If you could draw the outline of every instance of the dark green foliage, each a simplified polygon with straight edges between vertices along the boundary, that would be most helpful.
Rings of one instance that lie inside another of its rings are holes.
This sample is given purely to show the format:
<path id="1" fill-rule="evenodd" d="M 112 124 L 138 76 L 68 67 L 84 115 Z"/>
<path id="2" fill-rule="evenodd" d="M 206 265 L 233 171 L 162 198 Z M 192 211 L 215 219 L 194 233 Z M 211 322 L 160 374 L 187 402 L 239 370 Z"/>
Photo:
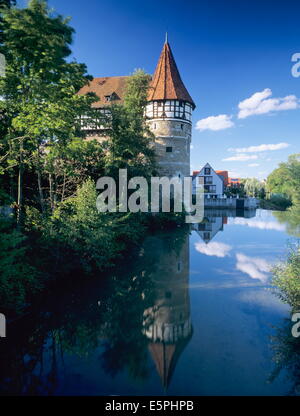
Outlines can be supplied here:
<path id="1" fill-rule="evenodd" d="M 20 232 L 12 226 L 11 221 L 0 217 L 0 231 L 1 235 L 0 244 L 0 305 L 6 309 L 13 309 L 20 311 L 25 307 L 27 302 L 31 299 L 34 293 L 41 289 L 42 284 L 39 273 L 35 267 L 29 262 L 32 254 L 27 241 L 25 235 Z"/>
<path id="2" fill-rule="evenodd" d="M 138 243 L 142 236 L 145 229 L 143 215 L 128 213 L 98 213 L 96 206 L 97 194 L 94 181 L 89 179 L 79 187 L 75 196 L 67 199 L 53 212 L 52 216 L 46 219 L 41 218 L 36 209 L 27 214 L 27 227 L 41 234 L 43 243 L 48 243 L 48 249 L 52 256 L 52 262 L 56 263 L 56 268 L 62 272 L 65 268 L 67 252 L 70 257 L 67 263 L 71 264 L 74 257 L 73 268 L 78 268 L 88 274 L 112 266 L 117 259 L 121 258 L 122 252 L 129 250 L 132 245 Z"/>
<path id="3" fill-rule="evenodd" d="M 282 194 L 272 194 L 269 198 L 261 200 L 260 203 L 260 207 L 265 209 L 280 210 L 285 210 L 289 207 L 291 206 L 291 200 L 286 197 Z"/>
<path id="4" fill-rule="evenodd" d="M 3 25 L 2 16 L 1 16 L 4 10 L 8 9 L 16 4 L 16 0 L 0 0 L 0 46 L 3 41 Z"/>

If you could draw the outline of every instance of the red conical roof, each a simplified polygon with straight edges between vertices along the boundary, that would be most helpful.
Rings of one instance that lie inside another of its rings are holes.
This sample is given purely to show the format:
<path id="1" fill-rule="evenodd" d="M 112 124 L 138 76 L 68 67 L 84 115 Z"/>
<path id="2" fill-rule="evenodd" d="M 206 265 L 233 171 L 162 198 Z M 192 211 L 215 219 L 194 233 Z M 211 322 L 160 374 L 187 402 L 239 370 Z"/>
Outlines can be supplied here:
<path id="1" fill-rule="evenodd" d="M 164 46 L 162 51 L 151 83 L 149 88 L 148 97 L 148 101 L 159 100 L 180 100 L 188 102 L 195 108 L 195 105 L 192 99 L 182 81 L 174 58 L 169 44 L 168 42 L 165 42 Z"/>
<path id="2" fill-rule="evenodd" d="M 161 379 L 162 384 L 165 389 L 167 389 L 169 385 L 171 378 L 176 366 L 178 360 L 180 356 L 190 339 L 192 335 L 191 333 L 187 338 L 182 339 L 173 344 L 170 344 L 162 342 L 153 342 L 149 344 L 149 349 L 156 366 L 157 371 Z"/>

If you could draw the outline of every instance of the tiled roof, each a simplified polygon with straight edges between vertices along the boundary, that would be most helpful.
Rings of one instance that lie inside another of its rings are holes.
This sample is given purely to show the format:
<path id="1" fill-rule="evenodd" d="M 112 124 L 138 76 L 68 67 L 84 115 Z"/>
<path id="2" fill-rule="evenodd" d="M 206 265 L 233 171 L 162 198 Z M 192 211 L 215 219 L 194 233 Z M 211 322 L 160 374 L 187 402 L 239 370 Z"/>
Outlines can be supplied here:
<path id="1" fill-rule="evenodd" d="M 174 58 L 169 44 L 168 42 L 165 42 L 164 46 L 159 59 L 152 81 L 150 85 L 148 96 L 148 101 L 157 100 L 182 100 L 190 103 L 194 108 L 195 105 L 192 99 L 182 81 Z"/>
<path id="2" fill-rule="evenodd" d="M 169 44 L 166 42 L 161 53 L 155 72 L 149 87 L 148 97 L 148 101 L 157 100 L 164 100 L 168 99 L 173 100 L 182 100 L 190 103 L 194 107 L 196 107 L 191 97 L 185 87 L 182 81 Z M 111 101 L 106 98 L 113 96 L 113 102 L 122 104 L 125 95 L 126 83 L 129 77 L 127 76 L 116 76 L 114 77 L 101 77 L 95 78 L 79 90 L 78 94 L 86 94 L 89 92 L 93 92 L 99 97 L 99 101 L 95 102 L 92 106 L 96 108 L 104 107 L 110 105 L 112 101 Z"/>
<path id="3" fill-rule="evenodd" d="M 129 77 L 127 76 L 116 76 L 114 77 L 105 77 L 95 78 L 90 82 L 79 90 L 78 94 L 84 95 L 90 92 L 94 92 L 98 96 L 100 100 L 91 105 L 96 108 L 108 106 L 113 102 L 118 103 L 123 103 L 124 95 L 125 94 L 126 82 Z M 112 101 L 108 100 L 112 95 Z"/>

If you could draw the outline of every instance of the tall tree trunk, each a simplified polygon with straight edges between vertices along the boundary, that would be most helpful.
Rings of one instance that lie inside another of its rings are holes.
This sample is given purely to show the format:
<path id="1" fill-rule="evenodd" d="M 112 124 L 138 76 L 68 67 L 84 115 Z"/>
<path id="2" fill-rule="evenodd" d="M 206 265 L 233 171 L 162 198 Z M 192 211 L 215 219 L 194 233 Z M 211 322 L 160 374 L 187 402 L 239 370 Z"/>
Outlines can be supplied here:
<path id="1" fill-rule="evenodd" d="M 37 164 L 36 162 L 37 170 L 37 177 L 39 196 L 41 209 L 43 214 L 45 213 L 45 203 L 43 190 L 42 185 L 41 165 L 40 160 L 40 148 L 38 148 L 37 157 Z"/>
<path id="2" fill-rule="evenodd" d="M 63 202 L 65 193 L 66 179 L 66 174 L 64 171 L 63 182 L 63 186 L 62 191 L 61 202 Z"/>
<path id="3" fill-rule="evenodd" d="M 44 196 L 42 187 L 41 174 L 39 167 L 37 173 L 38 185 L 39 195 L 41 208 L 42 210 L 43 215 L 45 212 Z"/>
<path id="4" fill-rule="evenodd" d="M 17 209 L 17 222 L 18 226 L 21 226 L 23 218 L 22 219 L 23 207 L 23 175 L 24 171 L 23 158 L 23 141 L 21 138 L 20 147 L 20 161 L 19 165 L 18 182 L 18 188 Z"/>
<path id="5" fill-rule="evenodd" d="M 53 212 L 53 180 L 52 175 L 53 174 L 49 173 L 49 188 L 50 204 L 51 209 Z"/>

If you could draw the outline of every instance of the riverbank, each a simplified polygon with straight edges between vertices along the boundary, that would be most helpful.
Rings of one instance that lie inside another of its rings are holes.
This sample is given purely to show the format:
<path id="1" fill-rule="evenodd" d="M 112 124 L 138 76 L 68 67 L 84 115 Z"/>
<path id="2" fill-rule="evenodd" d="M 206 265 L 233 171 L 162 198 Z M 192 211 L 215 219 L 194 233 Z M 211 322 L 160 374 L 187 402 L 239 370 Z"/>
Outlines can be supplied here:
<path id="1" fill-rule="evenodd" d="M 288 206 L 279 204 L 271 200 L 264 199 L 260 199 L 259 202 L 259 207 L 262 209 L 278 211 L 286 211 Z"/>
<path id="2" fill-rule="evenodd" d="M 118 264 L 140 245 L 147 233 L 159 230 L 176 228 L 184 223 L 183 214 L 159 214 L 154 216 L 150 214 L 140 213 L 105 213 L 99 214 L 96 208 L 96 192 L 93 181 L 87 181 L 78 191 L 76 196 L 58 207 L 51 216 L 44 217 L 37 209 L 27 208 L 25 223 L 22 231 L 16 228 L 13 219 L 3 218 L 0 224 L 2 236 L 0 247 L 0 296 L 1 312 L 7 314 L 11 320 L 27 312 L 34 303 L 48 290 L 81 280 L 88 279 L 96 273 L 103 275 Z"/>

